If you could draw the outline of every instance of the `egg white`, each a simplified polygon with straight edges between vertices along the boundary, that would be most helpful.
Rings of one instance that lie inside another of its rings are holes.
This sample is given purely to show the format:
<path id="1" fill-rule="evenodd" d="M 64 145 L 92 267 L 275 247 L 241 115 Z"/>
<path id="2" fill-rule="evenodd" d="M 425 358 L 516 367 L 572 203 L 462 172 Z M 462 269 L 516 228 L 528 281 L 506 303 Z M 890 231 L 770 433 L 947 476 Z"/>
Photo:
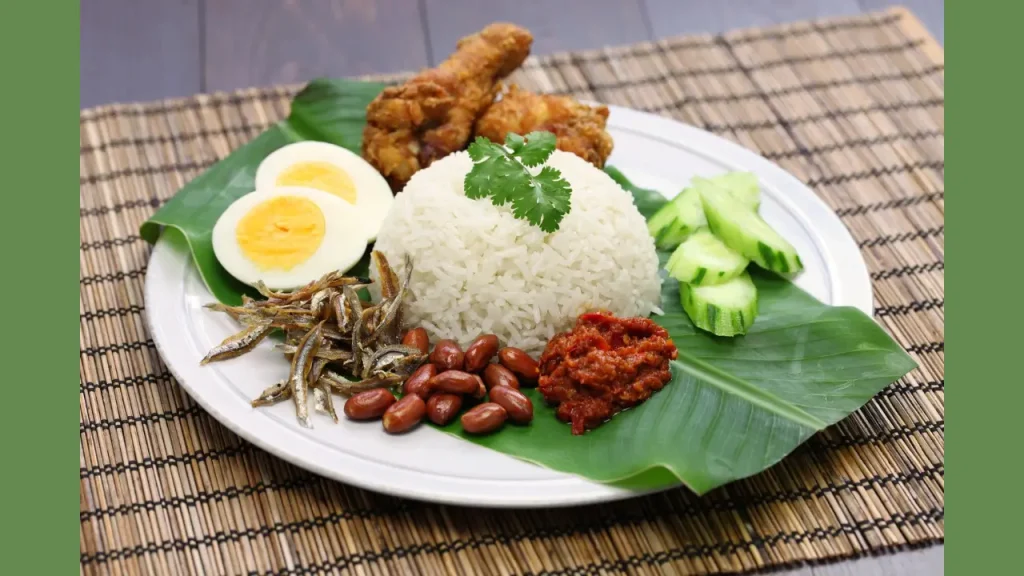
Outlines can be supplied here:
<path id="1" fill-rule="evenodd" d="M 212 241 L 215 257 L 228 272 L 240 281 L 251 286 L 261 280 L 270 288 L 276 290 L 289 290 L 301 287 L 333 271 L 347 271 L 359 261 L 366 250 L 367 242 L 366 230 L 358 225 L 359 217 L 354 206 L 334 195 L 317 189 L 297 187 L 278 187 L 258 190 L 241 197 L 231 204 L 221 215 L 213 228 Z M 324 236 L 317 250 L 307 259 L 288 270 L 262 270 L 246 256 L 237 242 L 236 229 L 241 219 L 254 207 L 265 201 L 278 196 L 294 196 L 308 199 L 315 203 L 323 213 L 325 223 Z"/>
<path id="2" fill-rule="evenodd" d="M 356 189 L 356 203 L 349 205 L 355 207 L 359 223 L 367 228 L 367 235 L 370 242 L 374 242 L 382 222 L 393 204 L 394 198 L 389 185 L 382 175 L 360 156 L 342 147 L 330 143 L 315 141 L 302 141 L 287 145 L 273 152 L 262 161 L 257 170 L 255 178 L 256 189 L 273 188 L 280 174 L 292 165 L 302 162 L 323 162 L 332 164 L 347 173 Z"/>

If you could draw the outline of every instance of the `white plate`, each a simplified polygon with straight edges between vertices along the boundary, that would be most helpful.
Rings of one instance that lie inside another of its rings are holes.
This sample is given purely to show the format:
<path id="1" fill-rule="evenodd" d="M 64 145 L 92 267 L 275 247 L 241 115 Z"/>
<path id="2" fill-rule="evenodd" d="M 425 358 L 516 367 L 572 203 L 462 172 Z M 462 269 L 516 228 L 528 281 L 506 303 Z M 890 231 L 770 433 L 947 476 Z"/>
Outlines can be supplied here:
<path id="1" fill-rule="evenodd" d="M 403 436 L 387 436 L 377 424 L 354 423 L 343 418 L 337 425 L 318 413 L 310 415 L 315 428 L 306 430 L 297 423 L 291 402 L 254 410 L 249 403 L 263 388 L 287 376 L 288 366 L 268 342 L 239 359 L 201 367 L 198 362 L 207 351 L 238 328 L 226 315 L 205 310 L 202 305 L 213 301 L 186 251 L 162 238 L 153 251 L 146 278 L 146 318 L 158 350 L 173 374 L 198 403 L 228 428 L 263 449 L 315 473 L 367 489 L 417 499 L 462 505 L 497 507 L 561 506 L 617 500 L 638 494 L 529 464 L 423 426 Z M 758 155 L 722 138 L 665 118 L 611 106 L 609 129 L 615 140 L 615 150 L 609 162 L 637 184 L 674 196 L 693 175 L 708 176 L 731 170 L 748 170 L 757 173 L 764 191 L 762 215 L 797 247 L 806 268 L 796 283 L 826 304 L 855 306 L 871 315 L 873 303 L 869 276 L 857 246 L 837 216 L 800 181 Z"/>

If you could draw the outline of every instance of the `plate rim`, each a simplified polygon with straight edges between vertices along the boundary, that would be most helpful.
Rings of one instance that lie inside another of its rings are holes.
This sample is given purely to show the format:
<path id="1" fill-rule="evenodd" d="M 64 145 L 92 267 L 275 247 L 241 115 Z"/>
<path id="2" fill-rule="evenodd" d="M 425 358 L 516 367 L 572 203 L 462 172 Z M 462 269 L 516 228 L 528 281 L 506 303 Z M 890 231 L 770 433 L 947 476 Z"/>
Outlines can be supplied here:
<path id="1" fill-rule="evenodd" d="M 645 491 L 630 490 L 602 484 L 554 470 L 555 478 L 528 481 L 534 483 L 561 481 L 570 483 L 553 498 L 547 490 L 509 500 L 494 492 L 467 491 L 464 486 L 450 486 L 444 491 L 389 480 L 383 482 L 370 471 L 355 473 L 336 462 L 331 466 L 286 449 L 295 441 L 315 443 L 313 439 L 272 420 L 259 418 L 250 407 L 248 416 L 235 407 L 233 415 L 215 401 L 215 391 L 205 390 L 189 379 L 201 380 L 200 374 L 185 375 L 177 364 L 184 361 L 165 344 L 165 328 L 153 320 L 163 317 L 173 305 L 151 306 L 151 302 L 162 302 L 159 295 L 168 285 L 158 280 L 167 270 L 192 265 L 191 258 L 179 252 L 162 233 L 150 255 L 144 288 L 145 322 L 159 355 L 174 378 L 196 402 L 216 420 L 245 441 L 294 465 L 318 475 L 375 492 L 432 503 L 493 508 L 556 508 L 622 500 L 682 487 L 681 484 Z M 608 104 L 610 111 L 609 128 L 627 130 L 662 140 L 688 143 L 689 150 L 736 169 L 747 169 L 768 177 L 778 188 L 803 191 L 800 207 L 785 199 L 787 195 L 776 190 L 774 195 L 805 222 L 815 222 L 811 229 L 820 235 L 823 227 L 827 228 L 829 254 L 822 255 L 830 269 L 827 275 L 832 285 L 831 302 L 856 307 L 871 316 L 873 307 L 873 292 L 865 261 L 849 230 L 835 212 L 808 186 L 773 162 L 737 143 L 674 119 Z M 383 466 L 349 453 L 345 455 L 370 468 Z M 432 478 L 435 483 L 450 481 L 422 471 L 413 471 Z M 845 278 L 845 282 L 831 282 L 837 271 Z M 833 270 L 836 258 L 843 262 L 843 270 Z M 181 365 L 190 372 L 197 372 L 197 358 L 194 366 Z M 491 482 L 475 479 L 466 479 L 475 483 Z"/>

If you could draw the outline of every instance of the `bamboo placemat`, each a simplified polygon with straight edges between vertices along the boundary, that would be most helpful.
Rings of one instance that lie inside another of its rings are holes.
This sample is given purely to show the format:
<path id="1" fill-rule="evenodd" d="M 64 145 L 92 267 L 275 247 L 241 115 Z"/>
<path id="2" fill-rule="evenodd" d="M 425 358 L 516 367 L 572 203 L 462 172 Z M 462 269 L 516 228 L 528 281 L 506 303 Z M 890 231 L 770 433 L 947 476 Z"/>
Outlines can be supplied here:
<path id="1" fill-rule="evenodd" d="M 197 406 L 168 373 L 144 327 L 143 285 L 150 248 L 137 234 L 139 224 L 189 180 L 286 114 L 294 87 L 242 91 L 154 103 L 110 106 L 81 112 L 81 561 L 83 573 L 147 573 L 562 574 L 735 573 L 939 543 L 944 539 L 944 80 L 942 51 L 909 12 L 891 12 L 531 59 L 515 79 L 521 85 L 660 113 L 712 131 L 762 153 L 810 185 L 837 212 L 859 242 L 873 278 L 877 320 L 917 359 L 921 367 L 890 387 L 849 419 L 818 435 L 770 471 L 698 498 L 683 489 L 615 504 L 551 511 L 492 511 L 431 505 L 378 495 L 314 476 L 243 442 Z"/>

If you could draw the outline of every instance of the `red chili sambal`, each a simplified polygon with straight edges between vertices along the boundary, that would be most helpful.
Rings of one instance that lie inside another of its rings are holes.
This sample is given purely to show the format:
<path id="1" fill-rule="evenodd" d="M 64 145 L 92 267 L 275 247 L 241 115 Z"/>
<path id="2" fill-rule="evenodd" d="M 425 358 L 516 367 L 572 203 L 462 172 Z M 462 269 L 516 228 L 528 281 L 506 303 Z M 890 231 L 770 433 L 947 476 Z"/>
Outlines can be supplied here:
<path id="1" fill-rule="evenodd" d="M 669 362 L 677 357 L 677 349 L 663 328 L 647 318 L 619 318 L 605 311 L 580 315 L 572 331 L 558 334 L 549 341 L 540 360 L 541 373 L 537 387 L 548 403 L 557 404 L 557 418 L 571 423 L 572 434 L 579 435 L 602 424 L 618 412 L 637 405 L 648 399 L 652 393 L 663 388 L 671 378 Z"/>

